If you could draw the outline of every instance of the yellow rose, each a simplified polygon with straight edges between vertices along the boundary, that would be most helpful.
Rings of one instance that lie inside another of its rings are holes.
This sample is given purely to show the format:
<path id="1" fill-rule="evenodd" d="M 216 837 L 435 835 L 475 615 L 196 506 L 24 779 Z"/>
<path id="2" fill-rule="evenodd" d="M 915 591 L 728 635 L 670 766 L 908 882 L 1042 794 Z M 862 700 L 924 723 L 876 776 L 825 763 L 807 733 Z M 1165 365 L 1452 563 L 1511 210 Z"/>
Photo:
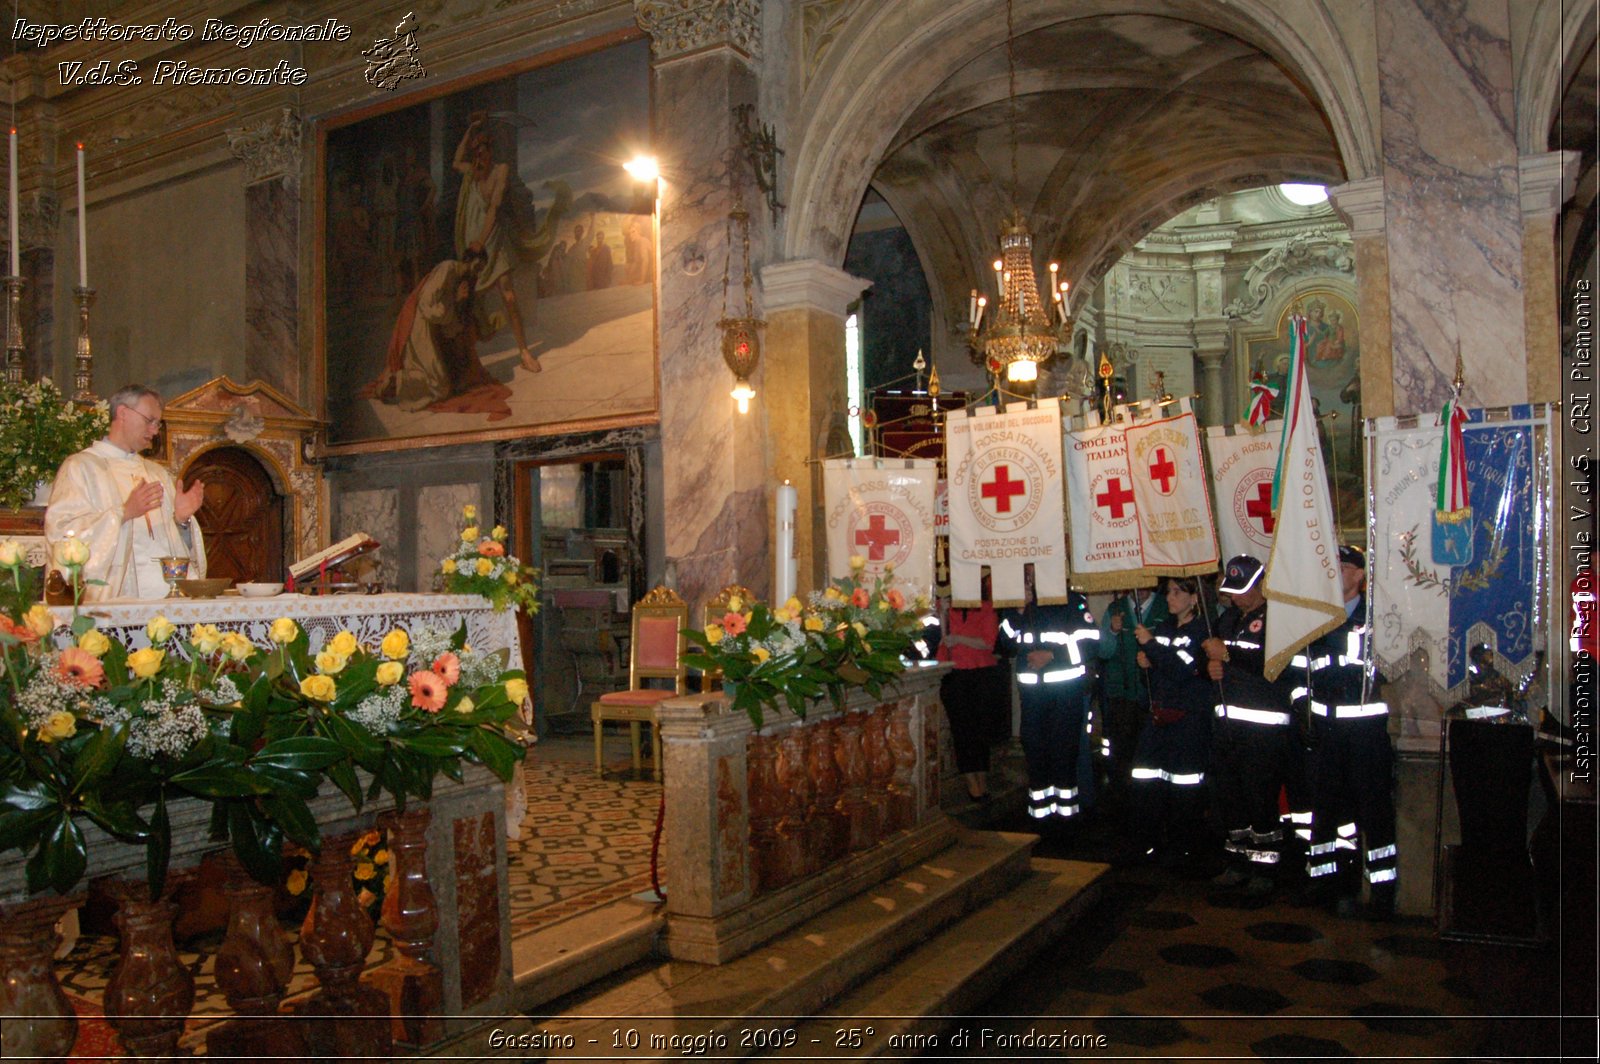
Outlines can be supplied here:
<path id="1" fill-rule="evenodd" d="M 299 628 L 295 621 L 286 617 L 281 617 L 273 621 L 269 633 L 269 637 L 273 643 L 281 645 L 286 644 L 294 640 L 299 633 Z"/>
<path id="2" fill-rule="evenodd" d="M 714 645 L 723 639 L 723 631 L 720 625 L 713 623 L 708 623 L 704 629 L 704 633 L 708 643 Z"/>
<path id="3" fill-rule="evenodd" d="M 331 649 L 325 649 L 316 655 L 316 666 L 319 672 L 327 676 L 333 676 L 343 671 L 348 662 L 348 656 L 337 652 Z"/>
<path id="4" fill-rule="evenodd" d="M 727 607 L 729 612 L 740 613 L 743 609 L 743 601 L 741 597 L 737 595 L 732 595 L 728 600 Z"/>
<path id="5" fill-rule="evenodd" d="M 527 699 L 529 691 L 526 681 L 521 678 L 513 678 L 506 681 L 504 686 L 508 699 L 515 705 L 520 707 Z"/>
<path id="6" fill-rule="evenodd" d="M 372 862 L 368 861 L 362 861 L 356 865 L 353 875 L 355 879 L 362 881 L 367 881 L 375 878 L 377 873 L 376 868 Z"/>
<path id="7" fill-rule="evenodd" d="M 514 585 L 518 582 L 519 577 L 516 571 L 512 569 L 507 569 L 503 575 L 504 581 L 509 584 Z"/>
<path id="8" fill-rule="evenodd" d="M 403 660 L 409 652 L 409 635 L 404 629 L 395 628 L 383 638 L 380 649 L 383 655 L 387 658 L 395 660 Z"/>
<path id="9" fill-rule="evenodd" d="M 254 645 L 241 633 L 229 631 L 222 636 L 222 648 L 232 660 L 239 662 L 246 660 L 254 651 Z"/>
<path id="10" fill-rule="evenodd" d="M 59 710 L 51 713 L 38 732 L 40 740 L 47 743 L 71 737 L 76 731 L 76 718 L 70 711 Z"/>
<path id="11" fill-rule="evenodd" d="M 360 649 L 358 640 L 349 630 L 342 630 L 326 644 L 326 648 L 338 654 L 348 657 Z"/>
<path id="12" fill-rule="evenodd" d="M 19 567 L 25 560 L 25 553 L 20 544 L 15 540 L 7 540 L 0 543 L 0 566 L 11 568 Z"/>
<path id="13" fill-rule="evenodd" d="M 377 666 L 376 679 L 381 686 L 390 686 L 398 682 L 404 676 L 404 665 L 397 661 L 386 661 Z"/>
<path id="14" fill-rule="evenodd" d="M 793 619 L 793 614 L 785 607 L 774 610 L 773 617 L 774 621 L 781 624 L 785 624 Z"/>
<path id="15" fill-rule="evenodd" d="M 110 649 L 110 641 L 105 635 L 96 629 L 89 629 L 77 638 L 75 645 L 98 658 L 103 656 Z"/>
<path id="16" fill-rule="evenodd" d="M 469 525 L 461 532 L 461 540 L 464 542 L 474 542 L 478 539 L 479 531 L 477 525 Z"/>
<path id="17" fill-rule="evenodd" d="M 456 561 L 452 558 L 444 558 L 441 563 L 441 571 L 447 574 L 455 573 L 458 567 Z"/>
<path id="18" fill-rule="evenodd" d="M 190 638 L 197 650 L 203 654 L 210 654 L 214 652 L 222 645 L 223 637 L 222 632 L 213 625 L 197 624 L 191 629 Z"/>
<path id="19" fill-rule="evenodd" d="M 127 664 L 137 677 L 141 679 L 148 679 L 156 674 L 162 666 L 165 652 L 152 648 L 144 648 L 134 652 L 127 657 Z"/>
<path id="20" fill-rule="evenodd" d="M 87 542 L 70 535 L 66 539 L 56 544 L 53 550 L 53 556 L 57 565 L 64 568 L 74 568 L 83 566 L 89 560 L 90 552 Z"/>
<path id="21" fill-rule="evenodd" d="M 762 664 L 769 660 L 771 656 L 770 651 L 763 647 L 757 646 L 751 650 L 758 664 Z"/>
<path id="22" fill-rule="evenodd" d="M 835 586 L 830 586 L 824 590 L 824 599 L 835 602 L 843 600 L 844 596 L 842 592 Z"/>
<path id="23" fill-rule="evenodd" d="M 294 869 L 289 872 L 286 881 L 286 888 L 292 895 L 298 895 L 304 892 L 308 884 L 308 875 L 304 869 Z"/>
<path id="24" fill-rule="evenodd" d="M 508 537 L 508 531 L 503 525 L 496 525 L 491 532 L 491 538 L 498 542 L 502 542 Z"/>
<path id="25" fill-rule="evenodd" d="M 852 554 L 849 558 L 849 566 L 851 570 L 859 572 L 865 568 L 866 564 L 866 558 L 858 554 Z"/>
<path id="26" fill-rule="evenodd" d="M 803 605 L 798 597 L 792 596 L 784 603 L 784 607 L 792 616 L 799 616 L 803 611 Z"/>
<path id="27" fill-rule="evenodd" d="M 824 622 L 818 617 L 813 616 L 805 618 L 803 625 L 805 630 L 811 632 L 820 632 L 824 630 Z"/>
<path id="28" fill-rule="evenodd" d="M 326 702 L 332 701 L 336 694 L 336 683 L 332 677 L 328 675 L 317 674 L 304 678 L 299 685 L 300 693 L 306 697 L 317 701 Z"/>
<path id="29" fill-rule="evenodd" d="M 55 628 L 55 620 L 48 607 L 41 603 L 35 603 L 23 616 L 22 620 L 26 628 L 41 638 L 49 636 Z"/>
<path id="30" fill-rule="evenodd" d="M 470 504 L 463 506 L 462 515 L 464 519 L 470 522 L 475 521 L 478 515 L 477 506 Z"/>
<path id="31" fill-rule="evenodd" d="M 851 626 L 861 638 L 865 639 L 869 631 L 861 621 L 852 622 Z"/>
<path id="32" fill-rule="evenodd" d="M 471 712 L 476 708 L 472 698 L 463 696 L 457 704 L 455 708 L 458 713 L 466 714 Z"/>
<path id="33" fill-rule="evenodd" d="M 487 558 L 479 558 L 476 563 L 475 567 L 477 575 L 482 576 L 489 576 L 493 569 L 493 562 Z"/>
<path id="34" fill-rule="evenodd" d="M 387 864 L 390 858 L 389 853 L 386 849 L 379 849 L 373 855 L 372 859 L 374 864 L 379 865 Z"/>

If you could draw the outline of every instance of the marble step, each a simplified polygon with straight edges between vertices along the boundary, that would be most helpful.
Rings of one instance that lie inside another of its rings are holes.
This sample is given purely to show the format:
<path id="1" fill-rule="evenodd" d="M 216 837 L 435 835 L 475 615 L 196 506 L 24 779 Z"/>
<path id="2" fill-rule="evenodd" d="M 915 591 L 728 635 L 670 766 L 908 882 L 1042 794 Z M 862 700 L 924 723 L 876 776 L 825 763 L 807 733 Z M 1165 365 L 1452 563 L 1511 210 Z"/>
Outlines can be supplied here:
<path id="1" fill-rule="evenodd" d="M 662 905 L 629 898 L 578 914 L 553 925 L 512 939 L 514 988 L 513 1000 L 520 1011 L 528 1012 L 606 976 L 649 958 L 666 924 Z"/>
<path id="2" fill-rule="evenodd" d="M 958 1019 L 1001 991 L 1030 961 L 1061 937 L 1098 898 L 1110 865 L 1034 858 L 1030 875 L 1002 896 L 943 931 L 828 1005 L 819 1015 L 794 1024 L 790 1044 L 766 1054 L 782 1058 L 813 1058 L 826 1052 L 863 1060 L 883 1056 L 899 1058 L 948 1048 L 948 1035 Z"/>
<path id="3" fill-rule="evenodd" d="M 677 1054 L 700 1039 L 717 1055 L 755 1054 L 762 1046 L 742 1043 L 748 1032 L 785 1027 L 788 1018 L 814 1015 L 852 987 L 974 913 L 987 908 L 1034 874 L 1030 864 L 1034 835 L 962 831 L 955 844 L 921 864 L 812 918 L 764 947 L 722 966 L 677 961 L 647 962 L 602 981 L 529 1017 L 548 1040 L 571 1040 L 570 1048 L 538 1046 L 550 1058 L 604 1054 Z"/>

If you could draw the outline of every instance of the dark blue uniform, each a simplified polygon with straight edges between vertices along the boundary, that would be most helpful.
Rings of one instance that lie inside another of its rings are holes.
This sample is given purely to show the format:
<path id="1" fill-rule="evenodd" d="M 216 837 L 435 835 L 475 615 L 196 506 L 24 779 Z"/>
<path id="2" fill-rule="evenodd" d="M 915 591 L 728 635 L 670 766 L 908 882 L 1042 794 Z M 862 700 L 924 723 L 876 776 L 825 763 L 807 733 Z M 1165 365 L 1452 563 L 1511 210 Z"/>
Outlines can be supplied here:
<path id="1" fill-rule="evenodd" d="M 1067 604 L 1039 606 L 1008 612 L 1002 623 L 1002 633 L 1015 644 L 1021 709 L 1021 736 L 1028 773 L 1029 798 L 1028 813 L 1036 820 L 1074 817 L 1087 808 L 1092 774 L 1087 769 L 1089 749 L 1087 741 L 1092 683 L 1088 663 L 1096 657 L 1096 649 L 1088 644 L 1099 641 L 1100 633 L 1082 595 L 1073 592 Z M 1029 662 L 1030 651 L 1049 650 L 1053 659 L 1037 670 Z"/>
<path id="2" fill-rule="evenodd" d="M 1198 614 L 1181 627 L 1174 618 L 1165 619 L 1140 648 L 1150 663 L 1148 674 L 1152 715 L 1143 728 L 1133 760 L 1130 785 L 1134 832 L 1141 848 L 1148 851 L 1164 846 L 1175 855 L 1198 852 L 1204 824 L 1204 784 L 1209 755 L 1209 724 L 1214 686 L 1203 672 L 1205 659 L 1202 645 L 1208 633 L 1205 619 Z"/>

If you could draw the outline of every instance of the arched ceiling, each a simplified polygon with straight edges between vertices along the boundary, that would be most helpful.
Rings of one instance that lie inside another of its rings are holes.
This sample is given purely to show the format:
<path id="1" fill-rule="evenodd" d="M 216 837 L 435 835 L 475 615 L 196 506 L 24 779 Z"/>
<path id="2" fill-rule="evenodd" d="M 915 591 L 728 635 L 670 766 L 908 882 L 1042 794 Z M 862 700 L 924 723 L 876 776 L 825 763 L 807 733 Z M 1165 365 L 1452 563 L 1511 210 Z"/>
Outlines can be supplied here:
<path id="1" fill-rule="evenodd" d="M 1225 192 L 1292 179 L 1334 185 L 1345 178 L 1333 132 L 1305 90 L 1273 59 L 1235 36 L 1182 19 L 1146 14 L 1099 14 L 1039 27 L 1014 38 L 1016 161 L 1015 201 L 1034 228 L 1036 261 L 1060 260 L 1065 277 L 1091 284 L 1133 243 L 1188 206 Z M 1012 205 L 1012 117 L 1004 44 L 979 54 L 944 80 L 905 120 L 870 181 L 908 228 L 922 258 L 937 303 L 965 309 L 965 294 L 993 258 L 999 224 Z"/>

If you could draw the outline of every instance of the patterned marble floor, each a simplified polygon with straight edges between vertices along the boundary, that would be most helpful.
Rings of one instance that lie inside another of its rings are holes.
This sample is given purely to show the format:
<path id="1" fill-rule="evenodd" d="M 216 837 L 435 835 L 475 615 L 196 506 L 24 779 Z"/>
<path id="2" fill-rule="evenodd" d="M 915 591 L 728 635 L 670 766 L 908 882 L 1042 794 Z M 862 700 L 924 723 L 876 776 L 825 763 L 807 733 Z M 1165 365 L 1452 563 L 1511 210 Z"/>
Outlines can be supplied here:
<path id="1" fill-rule="evenodd" d="M 523 769 L 529 805 L 521 839 L 508 842 L 510 901 L 513 936 L 525 934 L 587 910 L 650 888 L 650 847 L 662 788 L 652 780 L 633 778 L 626 738 L 608 736 L 605 749 L 606 776 L 595 775 L 592 739 L 557 739 L 531 748 Z M 112 935 L 84 935 L 57 968 L 58 979 L 84 1015 L 94 1015 L 116 959 L 117 939 Z M 179 959 L 195 976 L 196 998 L 185 1046 L 199 1050 L 203 1028 L 231 1011 L 214 981 L 215 954 L 221 934 L 211 934 L 183 944 Z M 91 1021 L 79 1042 L 80 1059 L 106 1052 L 115 1045 L 99 1022 Z M 297 964 L 289 989 L 290 997 L 316 988 L 312 968 L 297 953 Z M 393 943 L 379 927 L 367 965 L 374 967 L 393 957 Z M 298 926 L 285 923 L 285 932 L 297 940 Z"/>

